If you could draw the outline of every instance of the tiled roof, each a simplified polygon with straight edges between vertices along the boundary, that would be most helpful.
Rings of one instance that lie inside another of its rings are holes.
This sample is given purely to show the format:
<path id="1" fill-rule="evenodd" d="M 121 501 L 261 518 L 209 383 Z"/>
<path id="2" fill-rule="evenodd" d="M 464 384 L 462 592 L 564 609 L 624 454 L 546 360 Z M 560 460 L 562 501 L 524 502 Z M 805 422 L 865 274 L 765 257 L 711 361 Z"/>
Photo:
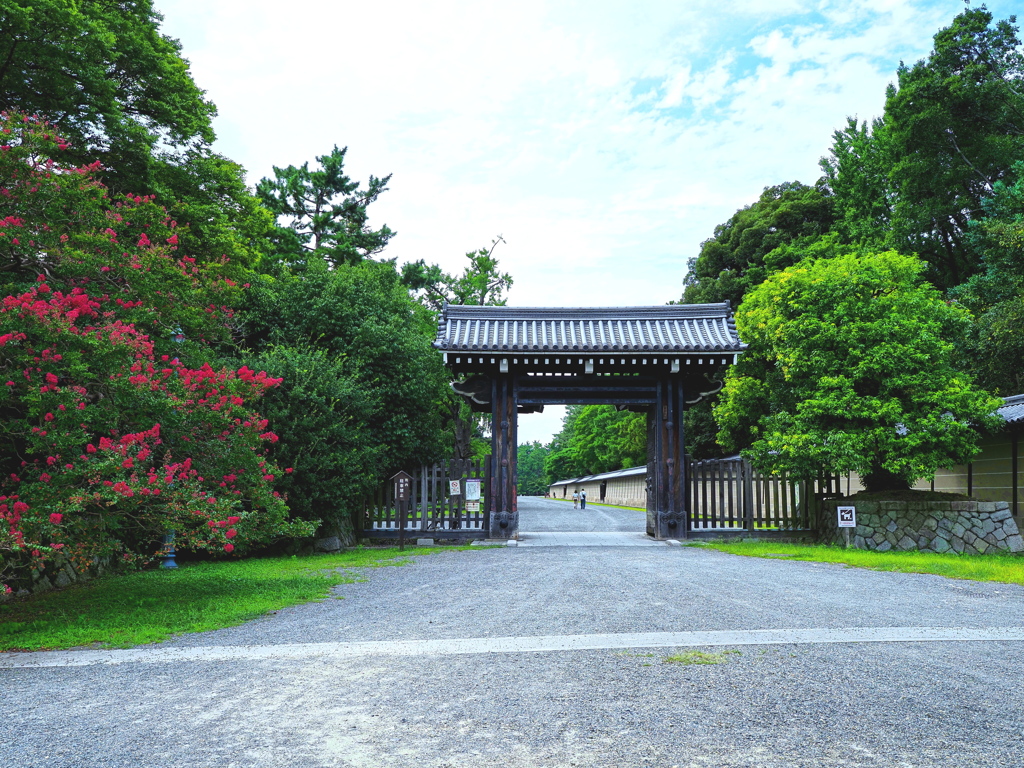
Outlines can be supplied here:
<path id="1" fill-rule="evenodd" d="M 1009 424 L 1024 424 L 1024 394 L 1004 398 L 1004 405 L 995 411 Z"/>
<path id="2" fill-rule="evenodd" d="M 740 352 L 747 347 L 738 338 L 730 305 L 726 302 L 715 304 L 676 305 L 612 308 L 531 308 L 447 305 L 442 314 L 434 347 L 446 351 L 523 352 L 542 351 L 563 352 Z"/>
<path id="3" fill-rule="evenodd" d="M 565 480 L 552 483 L 550 487 L 566 485 L 631 476 L 645 475 L 647 471 L 647 465 L 638 467 L 630 468 Z"/>

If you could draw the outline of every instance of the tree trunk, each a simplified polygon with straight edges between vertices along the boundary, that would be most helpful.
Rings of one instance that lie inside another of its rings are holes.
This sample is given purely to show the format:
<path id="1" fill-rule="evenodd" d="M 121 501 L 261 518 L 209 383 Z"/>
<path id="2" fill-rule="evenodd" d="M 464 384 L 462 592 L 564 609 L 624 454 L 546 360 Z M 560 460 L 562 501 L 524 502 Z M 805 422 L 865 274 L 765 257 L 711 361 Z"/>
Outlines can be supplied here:
<path id="1" fill-rule="evenodd" d="M 906 477 L 891 472 L 881 467 L 873 466 L 870 471 L 861 478 L 866 491 L 870 492 L 881 491 L 910 490 L 910 485 Z"/>

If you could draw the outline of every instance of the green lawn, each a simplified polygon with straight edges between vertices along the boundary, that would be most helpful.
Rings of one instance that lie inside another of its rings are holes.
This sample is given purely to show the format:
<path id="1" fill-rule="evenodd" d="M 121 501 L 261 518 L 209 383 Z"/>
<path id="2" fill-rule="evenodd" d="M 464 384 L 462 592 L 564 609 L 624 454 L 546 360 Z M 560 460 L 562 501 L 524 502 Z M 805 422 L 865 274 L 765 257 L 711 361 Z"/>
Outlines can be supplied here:
<path id="1" fill-rule="evenodd" d="M 360 580 L 358 573 L 346 569 L 409 564 L 409 556 L 428 554 L 457 547 L 410 549 L 400 555 L 397 548 L 381 549 L 360 548 L 338 554 L 276 558 L 257 558 L 235 561 L 186 564 L 175 570 L 155 570 L 105 577 L 64 589 L 0 605 L 0 651 L 62 649 L 83 646 L 122 647 L 161 641 L 175 634 L 207 631 L 237 625 L 285 607 L 327 598 L 333 586 Z"/>
<path id="2" fill-rule="evenodd" d="M 793 544 L 754 540 L 741 540 L 733 542 L 714 541 L 689 544 L 688 546 L 709 547 L 730 554 L 762 558 L 836 563 L 874 570 L 933 574 L 956 579 L 1024 584 L 1024 557 L 1010 554 L 962 555 L 919 552 L 879 552 L 830 546 Z"/>

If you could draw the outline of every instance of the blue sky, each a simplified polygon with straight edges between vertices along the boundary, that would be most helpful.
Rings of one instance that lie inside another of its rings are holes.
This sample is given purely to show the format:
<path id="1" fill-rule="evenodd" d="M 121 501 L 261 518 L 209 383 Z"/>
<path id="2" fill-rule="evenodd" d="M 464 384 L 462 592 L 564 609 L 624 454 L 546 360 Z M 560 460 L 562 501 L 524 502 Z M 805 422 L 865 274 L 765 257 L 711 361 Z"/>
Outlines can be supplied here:
<path id="1" fill-rule="evenodd" d="M 166 33 L 180 40 L 198 83 L 219 107 L 217 149 L 246 167 L 253 184 L 277 165 L 299 164 L 338 145 L 349 147 L 348 168 L 355 179 L 394 174 L 388 191 L 373 208 L 373 221 L 398 231 L 386 254 L 402 261 L 422 258 L 459 271 L 467 251 L 487 246 L 499 233 L 506 241 L 495 254 L 515 279 L 509 303 L 524 306 L 661 304 L 679 297 L 686 264 L 718 225 L 768 186 L 791 180 L 813 183 L 833 133 L 851 114 L 866 120 L 881 113 L 885 90 L 901 60 L 912 62 L 928 55 L 933 34 L 964 8 L 960 0 L 905 2 L 894 0 L 697 0 L 669 2 L 432 0 L 428 3 L 402 1 L 156 0 Z M 546 439 L 559 427 L 560 409 L 521 420 L 521 439 Z M 1016 2 L 989 2 L 997 19 L 1011 15 Z"/>

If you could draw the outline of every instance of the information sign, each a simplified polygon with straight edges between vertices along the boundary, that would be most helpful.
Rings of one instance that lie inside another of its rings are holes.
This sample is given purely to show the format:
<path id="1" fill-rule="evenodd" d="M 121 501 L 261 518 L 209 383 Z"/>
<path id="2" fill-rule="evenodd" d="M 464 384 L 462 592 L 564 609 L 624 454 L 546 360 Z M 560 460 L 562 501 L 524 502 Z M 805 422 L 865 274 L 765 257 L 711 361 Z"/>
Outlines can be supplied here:
<path id="1" fill-rule="evenodd" d="M 466 498 L 467 502 L 472 501 L 479 501 L 481 497 L 481 481 L 478 479 L 466 479 Z"/>
<path id="2" fill-rule="evenodd" d="M 396 501 L 407 501 L 410 497 L 412 477 L 407 473 L 403 471 L 398 473 L 391 478 L 394 484 L 394 497 Z"/>
<path id="3" fill-rule="evenodd" d="M 461 495 L 461 480 L 449 480 L 449 496 L 457 496 Z"/>
<path id="4" fill-rule="evenodd" d="M 466 512 L 476 513 L 480 511 L 480 501 L 467 501 L 465 506 Z"/>
<path id="5" fill-rule="evenodd" d="M 837 515 L 838 517 L 837 524 L 839 528 L 856 528 L 856 510 L 854 506 L 837 506 Z"/>

